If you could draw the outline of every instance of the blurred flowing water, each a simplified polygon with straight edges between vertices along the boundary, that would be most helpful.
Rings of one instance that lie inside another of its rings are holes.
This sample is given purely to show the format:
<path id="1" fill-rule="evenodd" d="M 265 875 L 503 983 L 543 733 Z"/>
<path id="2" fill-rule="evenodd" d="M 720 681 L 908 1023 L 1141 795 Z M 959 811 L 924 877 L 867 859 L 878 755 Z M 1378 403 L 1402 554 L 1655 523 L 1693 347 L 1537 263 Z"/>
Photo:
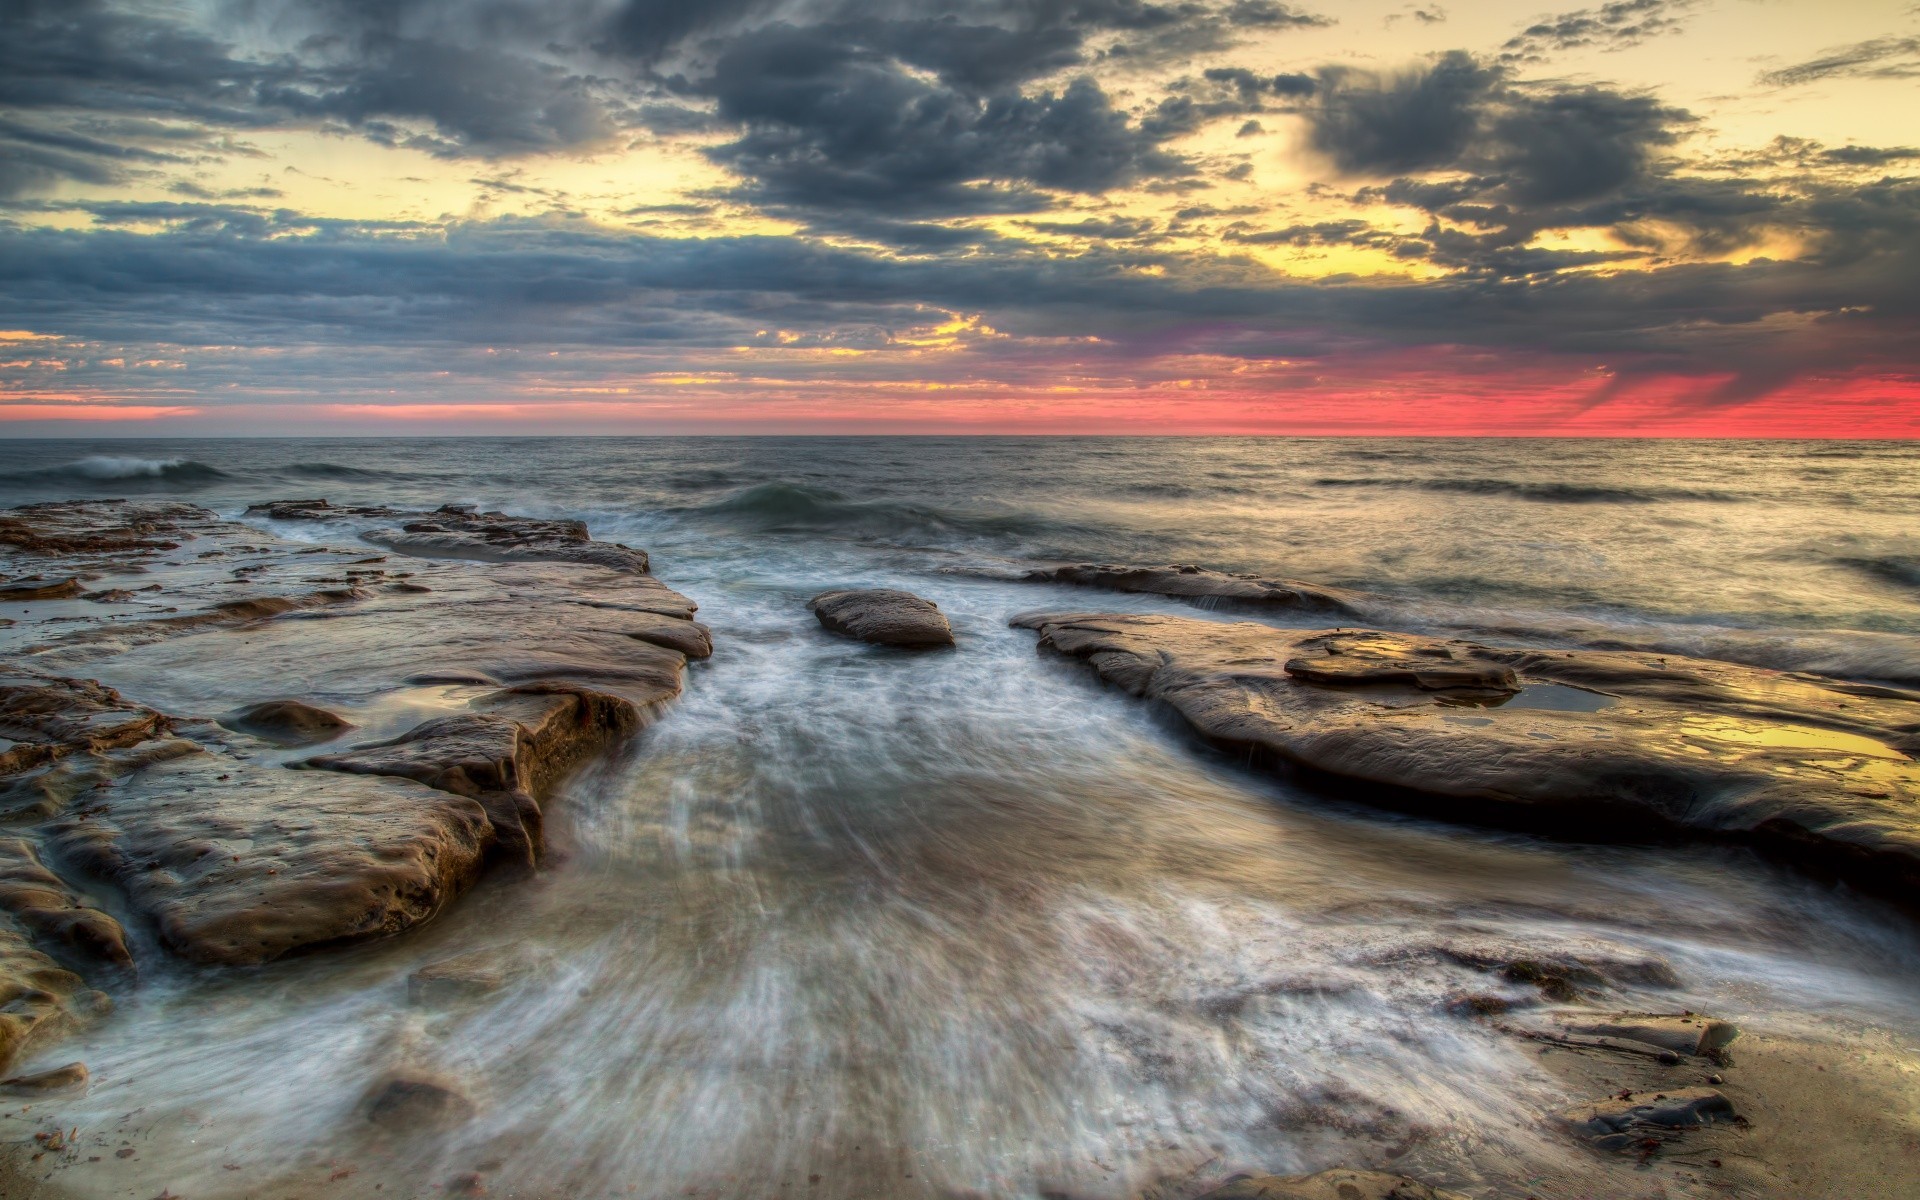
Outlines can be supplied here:
<path id="1" fill-rule="evenodd" d="M 1376 591 L 1399 626 L 1536 639 L 1648 638 L 1872 679 L 1920 681 L 1920 450 L 1903 444 L 1217 439 L 671 439 L 0 442 L 0 501 L 164 493 L 237 515 L 249 502 L 298 497 L 430 507 L 451 501 L 588 520 L 596 535 L 647 547 L 660 577 L 699 601 L 717 650 L 627 758 L 582 776 L 551 807 L 556 854 L 537 880 L 488 882 L 440 922 L 394 942 L 241 973 L 154 966 L 110 1021 L 51 1054 L 86 1058 L 97 1083 L 62 1119 L 137 1136 L 144 1179 L 189 1196 L 241 1194 L 286 1171 L 390 1196 L 480 1170 L 495 1195 L 1128 1196 L 1160 1180 L 1390 1159 L 1465 1174 L 1492 1160 L 1540 1171 L 1573 1152 L 1539 1130 L 1538 1113 L 1567 1099 L 1514 1043 L 1445 1011 L 1449 995 L 1504 986 L 1433 951 L 1501 941 L 1548 953 L 1662 958 L 1682 986 L 1623 993 L 1621 1003 L 1702 1010 L 1782 1031 L 1920 1040 L 1920 941 L 1906 917 L 1733 848 L 1571 845 L 1394 816 L 1244 770 L 1070 665 L 1042 659 L 1008 616 L 1040 607 L 1202 613 L 1172 601 L 1009 582 L 1034 560 L 1188 561 Z M 834 585 L 903 586 L 937 601 L 954 622 L 959 650 L 911 657 L 826 637 L 803 601 Z M 371 1141 L 356 1108 L 370 1080 L 397 1064 L 447 1078 L 476 1100 L 476 1118 L 447 1134 Z M 142 675 L 137 654 L 101 672 L 140 699 L 211 713 L 260 683 L 262 665 L 207 660 Z M 504 990 L 430 1005 L 408 1004 L 406 977 L 423 963 L 481 950 L 512 966 Z"/>

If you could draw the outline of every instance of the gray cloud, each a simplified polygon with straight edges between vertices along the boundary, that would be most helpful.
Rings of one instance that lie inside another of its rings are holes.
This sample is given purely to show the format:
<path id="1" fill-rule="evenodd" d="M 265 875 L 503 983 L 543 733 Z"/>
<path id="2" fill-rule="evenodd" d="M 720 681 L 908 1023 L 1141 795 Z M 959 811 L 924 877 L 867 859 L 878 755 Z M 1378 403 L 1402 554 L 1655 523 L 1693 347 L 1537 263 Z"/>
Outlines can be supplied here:
<path id="1" fill-rule="evenodd" d="M 1528 27 L 1503 44 L 1501 58 L 1507 61 L 1537 61 L 1551 52 L 1593 47 L 1614 52 L 1637 45 L 1653 37 L 1678 32 L 1694 0 L 1614 0 L 1606 4 L 1556 15 Z"/>
<path id="2" fill-rule="evenodd" d="M 1764 85 L 1778 87 L 1798 86 L 1831 78 L 1862 77 L 1888 79 L 1904 79 L 1920 76 L 1920 37 L 1890 37 L 1866 41 L 1829 51 L 1813 59 L 1761 74 L 1757 81 Z"/>
<path id="3" fill-rule="evenodd" d="M 855 207 L 928 214 L 1027 210 L 1047 205 L 1034 188 L 1093 193 L 1147 178 L 1185 174 L 1185 162 L 1159 149 L 1158 142 L 1182 130 L 1135 125 L 1090 79 L 1076 79 L 1059 92 L 979 94 L 912 71 L 898 59 L 850 39 L 845 31 L 774 24 L 732 41 L 697 90 L 716 99 L 720 116 L 747 129 L 741 138 L 708 151 L 711 157 L 751 180 L 744 194 L 764 204 L 805 209 Z"/>

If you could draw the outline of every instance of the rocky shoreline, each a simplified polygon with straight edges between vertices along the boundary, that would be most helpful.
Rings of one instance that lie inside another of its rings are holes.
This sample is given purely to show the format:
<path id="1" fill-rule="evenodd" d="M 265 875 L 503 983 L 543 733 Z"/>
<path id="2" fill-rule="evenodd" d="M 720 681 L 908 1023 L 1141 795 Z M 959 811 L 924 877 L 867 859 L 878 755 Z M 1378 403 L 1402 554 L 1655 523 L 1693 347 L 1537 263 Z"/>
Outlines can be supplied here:
<path id="1" fill-rule="evenodd" d="M 296 499 L 253 506 L 245 524 L 178 502 L 91 501 L 26 506 L 1 513 L 0 819 L 0 991 L 0 1089 L 32 1105 L 88 1086 L 79 1062 L 21 1077 L 13 1069 L 103 1015 L 160 955 L 209 968 L 244 968 L 402 934 L 431 922 L 488 874 L 525 875 L 543 861 L 546 810 L 576 773 L 616 756 L 680 690 L 687 665 L 714 650 L 693 601 L 653 577 L 645 550 L 593 539 L 585 525 L 449 506 L 424 512 Z M 1444 817 L 1610 841 L 1692 837 L 1745 842 L 1912 904 L 1920 895 L 1920 694 L 1893 687 L 1636 650 L 1511 647 L 1343 625 L 1312 630 L 1141 613 L 1049 612 L 1015 617 L 1045 652 L 1086 663 L 1104 682 L 1175 712 L 1201 739 L 1362 798 Z M 1866 1194 L 1895 1176 L 1905 1126 L 1894 1112 L 1875 1125 L 1857 1164 L 1836 1166 L 1860 1112 L 1800 1113 L 1801 1099 L 1858 1084 L 1905 1096 L 1897 1062 L 1845 1063 L 1832 1046 L 1740 1031 L 1700 1013 L 1623 1011 L 1614 990 L 1673 986 L 1663 962 L 1558 958 L 1507 945 L 1435 950 L 1485 977 L 1487 988 L 1454 996 L 1445 1011 L 1539 1055 L 1584 1100 L 1542 1122 L 1588 1158 L 1538 1188 L 1487 1163 L 1483 1180 L 1437 1186 L 1413 1152 L 1390 1169 L 1186 1180 L 1146 1194 L 1158 1199 L 1251 1200 L 1407 1200 L 1616 1194 L 1633 1173 L 1683 1189 L 1758 1196 Z M 1036 570 L 1026 578 L 1323 619 L 1367 617 L 1375 602 L 1359 592 L 1198 569 L 1079 564 Z M 952 625 L 935 604 L 908 592 L 880 589 L 821 592 L 808 606 L 826 632 L 889 648 L 956 647 Z M 371 1080 L 365 1115 L 380 1126 L 459 1124 L 468 1100 L 431 1079 Z M 497 962 L 433 962 L 411 978 L 413 1000 L 500 986 Z M 72 1151 L 57 1134 L 13 1144 L 0 1168 L 7 1195 L 58 1195 L 26 1176 L 45 1155 Z M 231 666 L 216 696 L 185 666 L 214 658 Z M 1751 1046 L 1773 1067 L 1741 1076 Z M 1777 1124 L 1791 1112 L 1805 1137 L 1781 1137 Z"/>
<path id="2" fill-rule="evenodd" d="M 617 753 L 660 706 L 678 694 L 686 661 L 712 652 L 692 602 L 648 574 L 645 552 L 591 539 L 583 526 L 449 508 L 430 513 L 343 508 L 312 500 L 259 506 L 252 514 L 276 522 L 311 522 L 339 541 L 292 543 L 183 503 L 102 501 L 17 507 L 0 518 L 8 581 L 15 603 L 0 696 L 0 807 L 16 837 L 0 842 L 0 904 L 14 920 L 0 930 L 0 984 L 15 1000 L 0 1020 L 0 1073 L 110 1006 L 96 979 L 139 970 L 148 939 L 128 937 L 121 920 L 137 922 L 159 949 L 195 963 L 241 966 L 401 933 L 431 919 L 494 867 L 532 869 L 543 851 L 542 807 L 582 765 Z M 258 655 L 271 674 L 217 717 L 146 705 L 85 674 L 178 639 L 191 639 L 195 655 Z M 416 704 L 426 717 L 389 737 L 355 741 L 352 724 L 313 699 L 344 691 L 370 704 L 394 696 L 398 721 Z M 368 552 L 365 542 L 405 552 L 409 568 Z M 396 523 L 358 533 L 349 524 L 376 518 Z"/>

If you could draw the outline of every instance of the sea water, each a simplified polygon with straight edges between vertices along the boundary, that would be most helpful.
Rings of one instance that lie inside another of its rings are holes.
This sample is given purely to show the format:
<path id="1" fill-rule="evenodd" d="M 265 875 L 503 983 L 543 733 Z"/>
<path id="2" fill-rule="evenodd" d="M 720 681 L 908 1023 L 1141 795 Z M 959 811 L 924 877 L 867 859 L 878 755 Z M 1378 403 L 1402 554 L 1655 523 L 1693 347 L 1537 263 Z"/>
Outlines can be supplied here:
<path id="1" fill-rule="evenodd" d="M 1531 1170 L 1578 1152 L 1543 1128 L 1539 1115 L 1573 1099 L 1513 1040 L 1448 1011 L 1451 997 L 1504 986 L 1441 952 L 1482 945 L 1670 964 L 1679 988 L 1624 985 L 1614 1003 L 1708 1012 L 1766 1030 L 1920 1043 L 1920 940 L 1906 916 L 1733 847 L 1561 843 L 1383 812 L 1246 768 L 1069 663 L 1043 658 L 1009 616 L 1036 608 L 1212 614 L 1172 600 L 1019 582 L 1022 571 L 1047 561 L 1193 562 L 1369 591 L 1378 624 L 1513 642 L 1646 645 L 1893 683 L 1920 681 L 1920 449 L 1889 443 L 1124 439 L 601 439 L 0 442 L 0 501 L 166 494 L 237 516 L 251 503 L 286 497 L 416 507 L 455 503 L 587 520 L 595 535 L 648 548 L 661 578 L 698 601 L 716 650 L 626 757 L 581 776 L 548 806 L 555 852 L 537 879 L 488 882 L 430 927 L 392 942 L 235 973 L 150 961 L 111 1019 L 48 1053 L 88 1061 L 96 1083 L 61 1119 L 127 1132 L 151 1181 L 184 1196 L 247 1194 L 240 1181 L 377 1169 L 403 1196 L 477 1169 L 495 1195 L 1128 1196 L 1161 1180 L 1387 1161 L 1469 1178 L 1491 1160 Z M 908 656 L 825 636 L 803 603 L 839 586 L 903 586 L 941 604 L 960 643 L 955 651 Z M 370 1081 L 396 1066 L 447 1080 L 475 1100 L 475 1117 L 450 1133 L 368 1149 L 360 1106 Z M 426 1009 L 407 1002 L 407 976 L 426 962 L 492 949 L 522 964 L 500 991 Z M 258 679 L 259 665 L 208 663 L 164 676 L 101 663 L 109 683 L 172 711 L 210 711 L 224 680 Z M 371 1192 L 374 1173 L 331 1184 Z"/>

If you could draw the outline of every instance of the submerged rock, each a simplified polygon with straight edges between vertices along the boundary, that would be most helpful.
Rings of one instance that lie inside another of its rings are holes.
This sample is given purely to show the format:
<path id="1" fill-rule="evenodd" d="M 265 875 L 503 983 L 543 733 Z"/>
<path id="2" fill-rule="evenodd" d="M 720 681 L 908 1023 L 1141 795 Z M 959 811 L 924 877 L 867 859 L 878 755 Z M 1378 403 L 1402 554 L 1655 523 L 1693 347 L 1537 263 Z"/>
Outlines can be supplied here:
<path id="1" fill-rule="evenodd" d="M 79 597 L 84 590 L 79 579 L 74 576 L 60 581 L 48 583 L 24 583 L 0 588 L 0 603 L 16 603 L 32 601 L 66 599 Z"/>
<path id="2" fill-rule="evenodd" d="M 1115 591 L 1155 594 L 1207 603 L 1224 603 L 1235 606 L 1323 612 L 1333 614 L 1358 615 L 1368 598 L 1363 593 L 1300 582 L 1221 572 L 1190 565 L 1142 566 L 1118 564 L 1079 563 L 1028 570 L 1019 578 L 1028 582 L 1064 583 Z"/>
<path id="3" fill-rule="evenodd" d="M 0 1092 L 17 1097 L 30 1098 L 73 1094 L 84 1092 L 90 1083 L 90 1073 L 83 1062 L 74 1062 L 61 1067 L 28 1075 L 10 1077 L 0 1081 Z"/>
<path id="4" fill-rule="evenodd" d="M 828 591 L 815 596 L 807 604 L 825 628 L 834 633 L 876 644 L 907 648 L 926 648 L 955 645 L 950 626 L 935 604 L 908 592 L 890 589 Z"/>
<path id="5" fill-rule="evenodd" d="M 1466 1200 L 1457 1193 L 1438 1189 L 1407 1177 L 1379 1172 L 1339 1168 L 1308 1175 L 1280 1176 L 1239 1176 L 1196 1200 Z"/>
<path id="6" fill-rule="evenodd" d="M 1209 740 L 1375 789 L 1372 796 L 1452 816 L 1613 838 L 1638 838 L 1679 830 L 1758 842 L 1910 896 L 1920 892 L 1920 768 L 1907 753 L 1920 744 L 1920 704 L 1903 694 L 1711 661 L 1615 652 L 1511 649 L 1372 630 L 1304 631 L 1158 615 L 1040 614 L 1013 622 L 1039 631 L 1042 648 L 1087 661 L 1103 679 L 1137 696 L 1165 702 Z M 1422 676 L 1418 665 L 1429 661 L 1441 674 Z"/>
<path id="7" fill-rule="evenodd" d="M 1561 1114 L 1561 1120 L 1574 1135 L 1602 1150 L 1654 1149 L 1686 1131 L 1739 1121 L 1733 1105 L 1722 1092 L 1709 1088 L 1683 1088 L 1649 1094 L 1628 1093 L 1580 1105 Z"/>
<path id="8" fill-rule="evenodd" d="M 251 734 L 285 746 L 307 745 L 331 740 L 355 726 L 338 715 L 297 700 L 287 699 L 264 702 L 246 707 L 222 716 L 218 722 L 226 728 Z"/>
<path id="9" fill-rule="evenodd" d="M 525 964 L 489 948 L 430 963 L 414 972 L 408 978 L 408 1002 L 418 1005 L 435 1005 L 478 998 L 497 992 L 526 971 Z"/>
<path id="10" fill-rule="evenodd" d="M 363 1108 L 368 1121 L 396 1132 L 448 1129 L 466 1121 L 474 1115 L 474 1105 L 465 1095 L 445 1082 L 421 1075 L 395 1075 L 376 1083 L 369 1091 L 363 1103 Z"/>

